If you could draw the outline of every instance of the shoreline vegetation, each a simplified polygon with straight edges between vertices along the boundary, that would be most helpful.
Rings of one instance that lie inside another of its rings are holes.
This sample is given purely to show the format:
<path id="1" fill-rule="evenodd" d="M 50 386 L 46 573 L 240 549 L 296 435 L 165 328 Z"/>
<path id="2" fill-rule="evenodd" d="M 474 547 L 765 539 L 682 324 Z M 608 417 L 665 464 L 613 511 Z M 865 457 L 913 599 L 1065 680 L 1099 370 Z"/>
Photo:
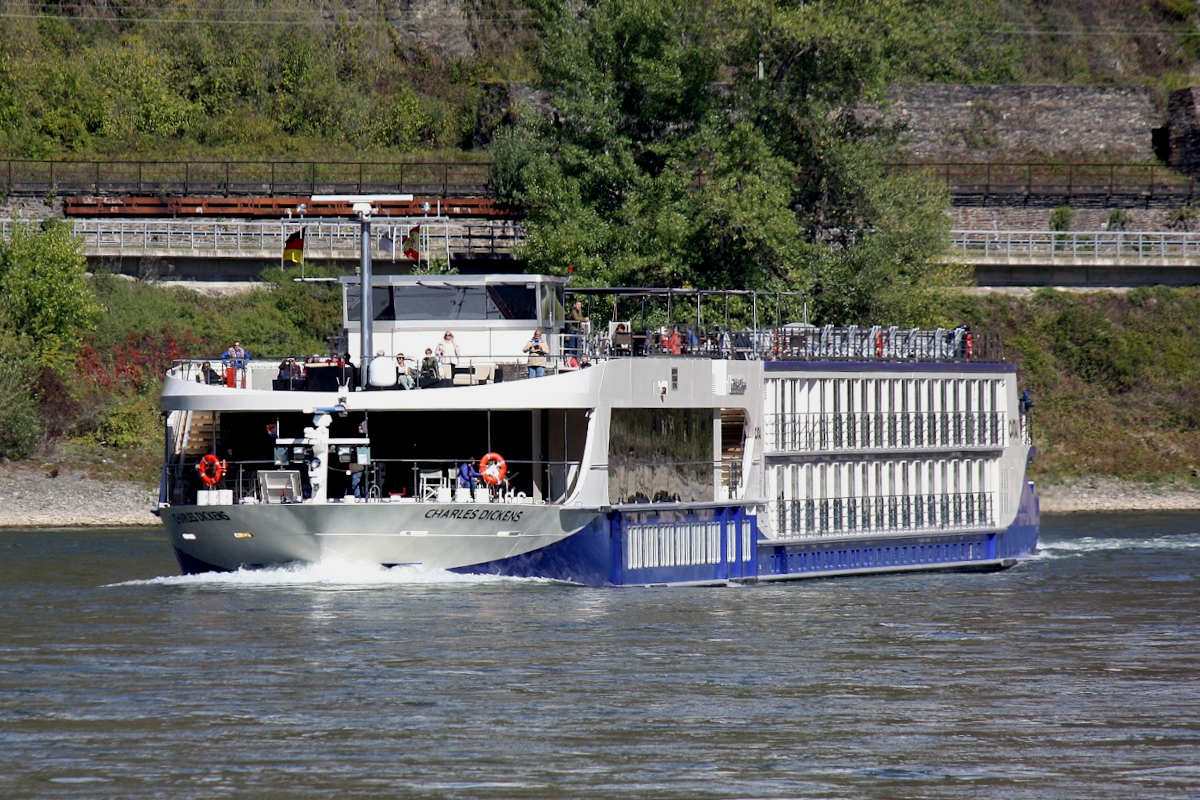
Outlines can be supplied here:
<path id="1" fill-rule="evenodd" d="M 155 488 L 132 482 L 94 479 L 81 472 L 44 469 L 12 464 L 0 466 L 0 528 L 154 527 L 160 524 L 153 512 L 157 493 Z M 1142 483 L 1105 477 L 1093 477 L 1037 486 L 1043 513 L 1200 510 L 1200 489 Z"/>

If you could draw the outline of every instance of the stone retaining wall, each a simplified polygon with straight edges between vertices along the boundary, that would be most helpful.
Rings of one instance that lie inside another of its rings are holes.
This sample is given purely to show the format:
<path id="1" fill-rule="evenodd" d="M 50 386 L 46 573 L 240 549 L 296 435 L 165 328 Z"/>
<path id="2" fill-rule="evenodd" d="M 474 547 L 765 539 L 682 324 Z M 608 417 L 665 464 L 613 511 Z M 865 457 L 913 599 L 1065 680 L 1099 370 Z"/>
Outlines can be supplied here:
<path id="1" fill-rule="evenodd" d="M 1156 107 L 1150 90 L 1139 87 L 1033 85 L 966 85 L 932 84 L 892 88 L 884 105 L 866 110 L 865 117 L 904 123 L 913 156 L 924 161 L 1013 161 L 1046 156 L 1102 161 L 1145 161 L 1153 157 L 1153 131 L 1166 123 L 1166 112 Z"/>

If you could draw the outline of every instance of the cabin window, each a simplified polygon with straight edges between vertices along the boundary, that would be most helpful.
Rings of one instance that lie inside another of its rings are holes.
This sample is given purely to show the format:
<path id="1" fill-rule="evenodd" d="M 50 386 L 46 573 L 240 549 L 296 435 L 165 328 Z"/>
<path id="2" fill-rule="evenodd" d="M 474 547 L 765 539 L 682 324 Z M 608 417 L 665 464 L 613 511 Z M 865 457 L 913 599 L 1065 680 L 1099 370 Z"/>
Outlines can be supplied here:
<path id="1" fill-rule="evenodd" d="M 503 284 L 483 286 L 456 286 L 434 283 L 414 285 L 374 286 L 372 290 L 372 304 L 373 320 L 380 321 L 526 320 L 535 323 L 538 319 L 537 293 L 534 284 Z M 358 285 L 348 284 L 345 288 L 347 321 L 357 321 L 360 316 Z"/>

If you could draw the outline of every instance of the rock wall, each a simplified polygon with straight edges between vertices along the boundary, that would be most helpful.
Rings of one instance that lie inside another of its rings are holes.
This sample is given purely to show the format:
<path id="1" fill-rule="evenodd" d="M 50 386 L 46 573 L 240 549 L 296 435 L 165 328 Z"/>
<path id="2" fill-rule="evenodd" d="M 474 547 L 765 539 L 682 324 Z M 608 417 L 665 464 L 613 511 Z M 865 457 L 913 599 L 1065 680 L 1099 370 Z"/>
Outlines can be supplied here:
<path id="1" fill-rule="evenodd" d="M 1153 131 L 1165 125 L 1165 112 L 1156 107 L 1149 89 L 1134 87 L 1025 85 L 968 86 L 964 85 L 930 84 L 892 88 L 886 102 L 863 113 L 866 118 L 904 124 L 913 156 L 924 161 L 1010 161 L 1049 156 L 1079 160 L 1144 161 L 1154 157 Z"/>
<path id="2" fill-rule="evenodd" d="M 1169 120 L 1167 128 L 1169 147 L 1168 163 L 1172 167 L 1186 174 L 1193 175 L 1200 175 L 1200 122 L 1197 111 L 1197 91 L 1194 87 L 1172 92 L 1168 98 Z"/>
<path id="3" fill-rule="evenodd" d="M 954 230 L 1001 230 L 1042 231 L 1049 230 L 1050 218 L 1055 209 L 1049 208 L 1017 207 L 954 207 L 948 213 Z M 1131 231 L 1149 231 L 1176 230 L 1170 218 L 1171 210 L 1162 208 L 1142 209 L 1123 207 L 1122 211 L 1132 220 L 1125 227 Z M 1075 208 L 1070 227 L 1073 231 L 1104 231 L 1115 208 Z"/>

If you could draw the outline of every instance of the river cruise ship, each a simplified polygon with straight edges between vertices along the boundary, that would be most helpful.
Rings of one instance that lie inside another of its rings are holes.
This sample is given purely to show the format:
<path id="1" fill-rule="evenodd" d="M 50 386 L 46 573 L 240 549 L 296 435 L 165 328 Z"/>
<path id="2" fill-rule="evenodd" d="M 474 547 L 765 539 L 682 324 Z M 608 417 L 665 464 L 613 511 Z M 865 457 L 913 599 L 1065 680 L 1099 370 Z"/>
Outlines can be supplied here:
<path id="1" fill-rule="evenodd" d="M 159 514 L 184 573 L 340 561 L 553 579 L 594 586 L 704 585 L 874 573 L 1002 569 L 1032 555 L 1038 540 L 1039 502 L 1026 472 L 1033 450 L 1014 365 L 1005 361 L 999 338 L 980 331 L 814 326 L 799 322 L 758 323 L 772 305 L 763 296 L 678 290 L 575 289 L 564 278 L 529 275 L 368 276 L 370 308 L 364 311 L 359 277 L 343 277 L 345 340 L 338 357 L 176 363 L 166 378 L 160 400 L 167 426 Z M 587 321 L 568 318 L 577 300 Z M 738 324 L 731 303 L 751 324 Z"/>

